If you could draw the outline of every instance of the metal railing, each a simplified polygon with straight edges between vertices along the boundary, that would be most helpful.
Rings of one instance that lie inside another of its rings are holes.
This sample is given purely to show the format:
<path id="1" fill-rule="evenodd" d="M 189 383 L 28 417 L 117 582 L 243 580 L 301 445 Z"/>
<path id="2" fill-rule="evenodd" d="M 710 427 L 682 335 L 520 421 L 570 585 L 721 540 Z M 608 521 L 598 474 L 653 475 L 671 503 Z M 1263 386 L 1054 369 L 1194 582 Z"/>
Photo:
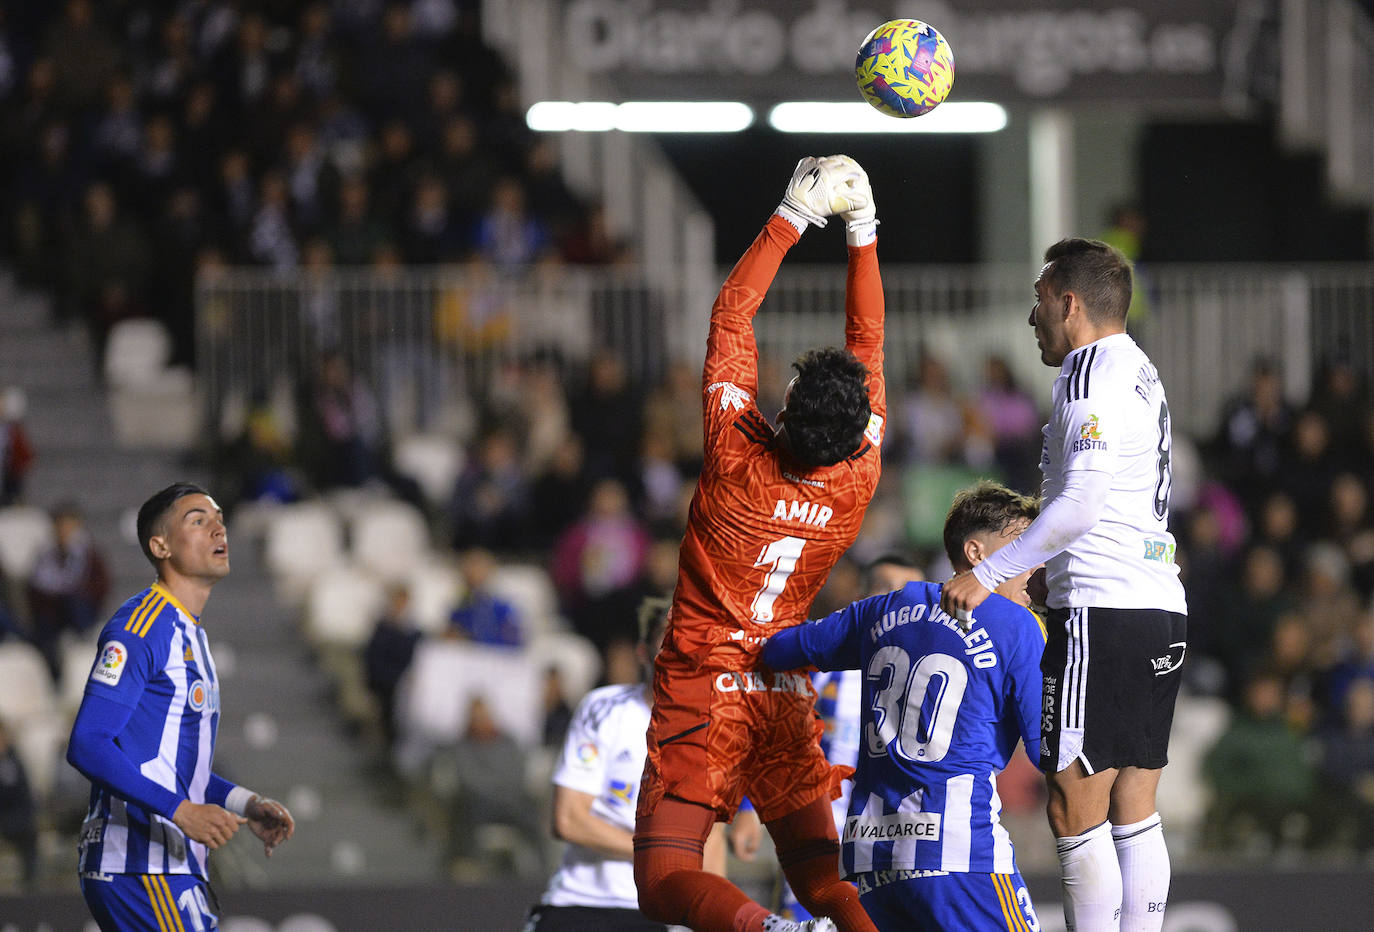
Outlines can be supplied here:
<path id="1" fill-rule="evenodd" d="M 699 366 L 710 307 L 695 288 L 666 286 L 629 271 L 553 268 L 507 278 L 477 266 L 412 268 L 392 274 L 339 270 L 316 275 L 238 268 L 198 282 L 199 383 L 209 424 L 228 434 L 250 398 L 283 398 L 313 371 L 324 351 L 335 350 L 378 392 L 393 431 L 459 430 L 507 365 L 539 355 L 575 372 L 601 349 L 621 356 L 635 384 L 655 386 L 674 360 Z M 1349 360 L 1366 379 L 1374 375 L 1374 264 L 1155 266 L 1140 270 L 1148 314 L 1134 330 L 1166 380 L 1177 427 L 1200 437 L 1212 434 L 1224 400 L 1244 389 L 1255 357 L 1268 356 L 1279 366 L 1290 398 L 1304 400 L 1316 365 L 1335 355 Z M 943 357 L 958 388 L 976 388 L 985 356 L 999 353 L 1041 404 L 1052 373 L 1041 365 L 1027 325 L 1034 271 L 1022 266 L 888 267 L 883 272 L 887 305 L 886 370 L 891 387 L 910 380 L 923 351 Z M 843 341 L 844 272 L 841 266 L 784 267 L 755 320 L 761 354 L 781 372 L 799 351 Z"/>

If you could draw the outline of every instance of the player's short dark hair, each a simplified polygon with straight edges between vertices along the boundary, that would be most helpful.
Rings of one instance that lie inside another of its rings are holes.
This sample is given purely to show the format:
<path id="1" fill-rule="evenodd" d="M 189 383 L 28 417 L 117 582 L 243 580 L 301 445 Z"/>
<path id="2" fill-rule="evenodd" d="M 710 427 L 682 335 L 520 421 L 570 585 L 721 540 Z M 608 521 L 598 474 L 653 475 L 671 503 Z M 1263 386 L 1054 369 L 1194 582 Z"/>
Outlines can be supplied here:
<path id="1" fill-rule="evenodd" d="M 867 369 L 849 350 L 830 347 L 808 351 L 792 363 L 798 374 L 787 400 L 783 421 L 783 427 L 791 453 L 802 465 L 811 468 L 833 465 L 854 453 L 861 443 L 871 412 L 867 390 Z"/>
<path id="2" fill-rule="evenodd" d="M 904 552 L 890 551 L 880 555 L 867 563 L 864 568 L 864 585 L 865 589 L 871 588 L 875 572 L 880 566 L 893 566 L 909 570 L 921 570 L 920 566 L 912 556 Z"/>
<path id="3" fill-rule="evenodd" d="M 188 495 L 197 494 L 209 496 L 208 492 L 196 484 L 182 481 L 174 483 L 156 493 L 143 503 L 138 512 L 136 522 L 136 531 L 139 544 L 146 558 L 156 567 L 158 562 L 151 552 L 149 543 L 151 538 L 159 533 L 162 519 L 177 500 Z"/>
<path id="4" fill-rule="evenodd" d="M 641 600 L 637 610 L 637 622 L 639 642 L 648 644 L 656 631 L 667 623 L 669 612 L 673 601 L 667 597 L 647 596 Z"/>
<path id="5" fill-rule="evenodd" d="M 1050 246 L 1044 253 L 1046 268 L 1043 281 L 1057 293 L 1072 292 L 1077 295 L 1089 317 L 1097 323 L 1125 322 L 1131 301 L 1133 288 L 1132 263 L 1118 250 L 1105 242 L 1080 238 L 1066 238 Z"/>
<path id="6" fill-rule="evenodd" d="M 963 545 L 970 537 L 985 533 L 1000 534 L 1015 522 L 1032 521 L 1039 515 L 1040 503 L 1038 498 L 1018 493 L 995 481 L 984 479 L 961 491 L 956 495 L 945 520 L 943 538 L 946 555 L 955 568 L 966 565 L 967 561 L 963 553 Z"/>

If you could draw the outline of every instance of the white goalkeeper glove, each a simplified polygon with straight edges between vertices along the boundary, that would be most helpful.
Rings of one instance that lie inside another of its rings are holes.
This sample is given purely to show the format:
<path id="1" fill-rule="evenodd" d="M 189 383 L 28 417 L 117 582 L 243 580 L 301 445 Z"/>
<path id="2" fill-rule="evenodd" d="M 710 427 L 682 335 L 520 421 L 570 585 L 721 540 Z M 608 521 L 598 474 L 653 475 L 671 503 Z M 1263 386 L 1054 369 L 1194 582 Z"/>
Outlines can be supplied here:
<path id="1" fill-rule="evenodd" d="M 845 221 L 847 242 L 851 245 L 860 246 L 872 242 L 876 236 L 876 209 L 870 182 L 866 173 L 858 163 L 848 156 L 838 155 L 828 158 L 837 165 L 836 172 L 844 181 L 849 208 L 839 212 L 839 217 Z"/>
<path id="2" fill-rule="evenodd" d="M 827 222 L 826 218 L 857 206 L 857 201 L 852 197 L 851 188 L 862 171 L 851 159 L 847 166 L 842 158 L 833 156 L 824 158 L 806 157 L 798 162 L 781 203 L 776 212 L 791 223 L 800 231 L 804 231 L 808 223 L 823 228 Z"/>

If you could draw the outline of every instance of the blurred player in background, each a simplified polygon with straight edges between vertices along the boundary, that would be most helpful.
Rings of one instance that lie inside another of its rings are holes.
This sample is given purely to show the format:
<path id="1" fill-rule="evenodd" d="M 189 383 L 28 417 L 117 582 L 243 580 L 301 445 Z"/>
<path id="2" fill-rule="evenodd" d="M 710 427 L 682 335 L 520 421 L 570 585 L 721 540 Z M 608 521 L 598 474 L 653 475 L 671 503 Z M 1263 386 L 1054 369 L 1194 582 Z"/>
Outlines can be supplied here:
<path id="1" fill-rule="evenodd" d="M 69 740 L 68 761 L 92 782 L 91 803 L 81 834 L 79 864 L 81 890 L 101 930 L 164 932 L 171 930 L 217 928 L 218 907 L 208 886 L 208 851 L 222 847 L 245 822 L 262 841 L 267 855 L 294 834 L 294 822 L 285 807 L 211 772 L 219 718 L 219 686 L 201 616 L 213 586 L 229 572 L 228 541 L 221 509 L 201 487 L 179 482 L 156 493 L 140 507 L 137 517 L 137 540 L 158 574 L 154 585 L 124 603 L 100 632 L 98 651 Z"/>
<path id="2" fill-rule="evenodd" d="M 639 606 L 640 641 L 636 648 L 645 674 L 644 683 L 611 685 L 588 692 L 575 711 L 554 774 L 553 833 L 568 844 L 560 864 L 539 904 L 532 909 L 525 932 L 665 932 L 667 925 L 647 919 L 639 910 L 633 870 L 634 807 L 646 756 L 645 733 L 650 717 L 649 677 L 667 627 L 670 599 L 648 597 Z M 707 869 L 724 877 L 726 864 L 724 823 L 718 824 L 705 845 L 704 862 Z M 757 831 L 757 821 L 744 831 Z"/>
<path id="3" fill-rule="evenodd" d="M 725 281 L 712 311 L 703 379 L 704 463 L 682 544 L 671 626 L 656 663 L 648 753 L 634 835 L 636 881 L 644 914 L 704 932 L 780 932 L 799 928 L 754 902 L 726 879 L 702 871 L 702 846 L 714 822 L 729 820 L 746 793 L 769 829 L 781 866 L 801 902 L 822 919 L 807 921 L 810 929 L 872 930 L 852 887 L 839 880 L 835 868 L 838 844 L 829 804 L 847 771 L 831 766 L 820 749 L 813 686 L 805 675 L 767 673 L 758 668 L 757 654 L 768 633 L 800 623 L 837 559 L 854 541 L 880 475 L 879 453 L 886 410 L 882 347 L 884 304 L 876 254 L 876 218 L 871 189 L 862 168 L 845 156 L 799 161 L 780 206 Z M 786 253 L 808 227 L 837 214 L 847 223 L 846 349 L 814 350 L 800 357 L 775 427 L 757 407 L 757 351 L 751 322 Z"/>
<path id="4" fill-rule="evenodd" d="M 824 730 L 820 746 L 830 763 L 856 769 L 860 751 L 860 715 L 863 674 L 857 670 L 835 670 L 813 673 L 812 680 L 817 691 L 816 712 L 823 722 Z M 907 556 L 893 553 L 881 556 L 871 562 L 865 572 L 863 595 L 867 597 L 883 594 L 902 588 L 906 583 L 924 581 L 924 574 Z M 809 912 L 798 903 L 784 877 L 779 898 L 779 914 L 787 918 L 798 919 L 810 918 Z M 848 811 L 853 784 L 851 777 L 841 783 L 841 792 L 831 805 L 837 831 L 842 830 Z"/>
<path id="5" fill-rule="evenodd" d="M 1052 389 L 1052 412 L 1042 451 L 1044 510 L 1020 539 L 971 571 L 958 574 L 944 587 L 942 606 L 951 613 L 973 609 L 1004 580 L 1042 562 L 1046 564 L 1049 639 L 1043 665 L 1044 704 L 1039 766 L 1047 774 L 1049 822 L 1057 840 L 1067 928 L 1085 932 L 1116 929 L 1155 932 L 1162 928 L 1171 868 L 1155 799 L 1167 748 L 1186 644 L 1186 602 L 1168 526 L 1171 440 L 1169 409 L 1156 368 L 1125 331 L 1132 290 L 1131 264 L 1114 248 L 1095 240 L 1065 239 L 1047 249 L 1030 318 L 1045 365 L 1062 367 Z"/>
<path id="6" fill-rule="evenodd" d="M 865 599 L 812 624 L 774 633 L 763 651 L 763 661 L 778 670 L 809 666 L 862 671 L 861 746 L 853 793 L 842 836 L 841 873 L 856 882 L 864 907 L 882 932 L 925 930 L 1023 932 L 1039 928 L 1027 890 L 1016 867 L 1013 845 L 1001 823 L 995 776 L 1007 765 L 1021 737 L 1029 748 L 1037 748 L 1040 725 L 1040 661 L 1045 640 L 1043 628 L 1026 607 L 1027 571 L 1002 583 L 997 594 L 976 613 L 967 631 L 939 608 L 940 586 L 915 581 L 894 592 Z M 944 537 L 947 556 L 957 569 L 973 567 L 1022 533 L 1038 512 L 1036 501 L 986 480 L 958 494 L 946 518 Z"/>

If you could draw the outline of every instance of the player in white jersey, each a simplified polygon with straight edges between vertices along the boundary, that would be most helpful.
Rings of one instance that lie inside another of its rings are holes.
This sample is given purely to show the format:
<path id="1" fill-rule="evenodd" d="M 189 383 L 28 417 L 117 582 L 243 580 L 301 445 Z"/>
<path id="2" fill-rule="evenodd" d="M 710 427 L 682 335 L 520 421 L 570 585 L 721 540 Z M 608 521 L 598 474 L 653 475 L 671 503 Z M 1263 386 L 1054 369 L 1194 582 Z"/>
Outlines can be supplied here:
<path id="1" fill-rule="evenodd" d="M 860 715 L 863 674 L 860 670 L 841 669 L 814 673 L 812 679 L 817 692 L 816 711 L 824 726 L 821 747 L 830 763 L 856 769 L 860 751 Z M 874 596 L 898 590 L 907 583 L 924 581 L 924 573 L 905 555 L 890 553 L 878 557 L 869 564 L 865 574 L 864 596 Z M 796 899 L 788 883 L 782 878 L 778 914 L 793 920 L 809 918 L 810 914 Z M 837 830 L 842 832 L 848 812 L 853 784 L 852 777 L 841 782 L 840 795 L 831 803 Z"/>
<path id="2" fill-rule="evenodd" d="M 915 581 L 894 592 L 864 599 L 816 623 L 774 633 L 762 654 L 766 664 L 782 670 L 810 664 L 825 670 L 844 668 L 861 670 L 860 750 L 851 801 L 841 836 L 841 873 L 857 882 L 862 905 L 881 932 L 913 929 L 970 932 L 1028 932 L 1038 926 L 1029 895 L 1016 867 L 1013 845 L 1000 823 L 996 778 L 1023 737 L 1030 748 L 1037 744 L 1040 720 L 1040 660 L 1044 643 L 1043 628 L 1024 605 L 1027 572 L 1002 584 L 1000 594 L 979 609 L 968 632 L 938 608 L 940 586 Z M 947 554 L 956 568 L 974 565 L 1021 533 L 1038 511 L 1035 501 L 990 481 L 960 492 L 949 511 L 944 534 Z"/>
<path id="3" fill-rule="evenodd" d="M 645 918 L 639 908 L 633 869 L 633 835 L 637 798 L 647 752 L 646 735 L 651 713 L 647 683 L 610 685 L 590 691 L 580 702 L 572 718 L 554 774 L 554 836 L 568 843 L 561 863 L 541 899 L 532 910 L 524 932 L 665 932 L 669 927 Z M 640 660 L 648 676 L 664 635 L 671 600 L 664 598 L 647 598 L 640 607 Z M 724 823 L 719 823 L 707 841 L 702 857 L 705 869 L 725 875 Z"/>
<path id="4" fill-rule="evenodd" d="M 229 573 L 228 543 L 221 509 L 202 488 L 179 482 L 153 495 L 139 510 L 136 527 L 140 546 L 158 573 L 156 583 L 121 606 L 100 633 L 98 654 L 69 738 L 68 761 L 92 782 L 91 804 L 80 836 L 80 887 L 98 927 L 107 932 L 179 932 L 218 928 L 217 908 L 208 886 L 207 852 L 224 845 L 244 823 L 263 841 L 267 856 L 294 833 L 294 822 L 285 807 L 220 777 L 211 770 L 219 716 L 219 685 L 201 615 L 213 585 Z"/>
<path id="5" fill-rule="evenodd" d="M 1030 317 L 1045 365 L 1060 367 L 1042 453 L 1044 510 L 1020 539 L 968 573 L 960 573 L 945 586 L 942 606 L 953 614 L 974 609 L 1000 581 L 1044 560 L 1046 567 L 1049 640 L 1042 665 L 1044 706 L 1039 764 L 1048 777 L 1048 818 L 1057 840 L 1068 928 L 1080 932 L 1117 929 L 1150 932 L 1162 928 L 1171 868 L 1154 799 L 1167 748 L 1186 644 L 1186 601 L 1175 563 L 1175 542 L 1168 530 L 1171 438 L 1169 409 L 1156 368 L 1124 330 L 1133 285 L 1129 262 L 1108 244 L 1069 238 L 1050 247 L 1035 287 L 1037 300 Z"/>

